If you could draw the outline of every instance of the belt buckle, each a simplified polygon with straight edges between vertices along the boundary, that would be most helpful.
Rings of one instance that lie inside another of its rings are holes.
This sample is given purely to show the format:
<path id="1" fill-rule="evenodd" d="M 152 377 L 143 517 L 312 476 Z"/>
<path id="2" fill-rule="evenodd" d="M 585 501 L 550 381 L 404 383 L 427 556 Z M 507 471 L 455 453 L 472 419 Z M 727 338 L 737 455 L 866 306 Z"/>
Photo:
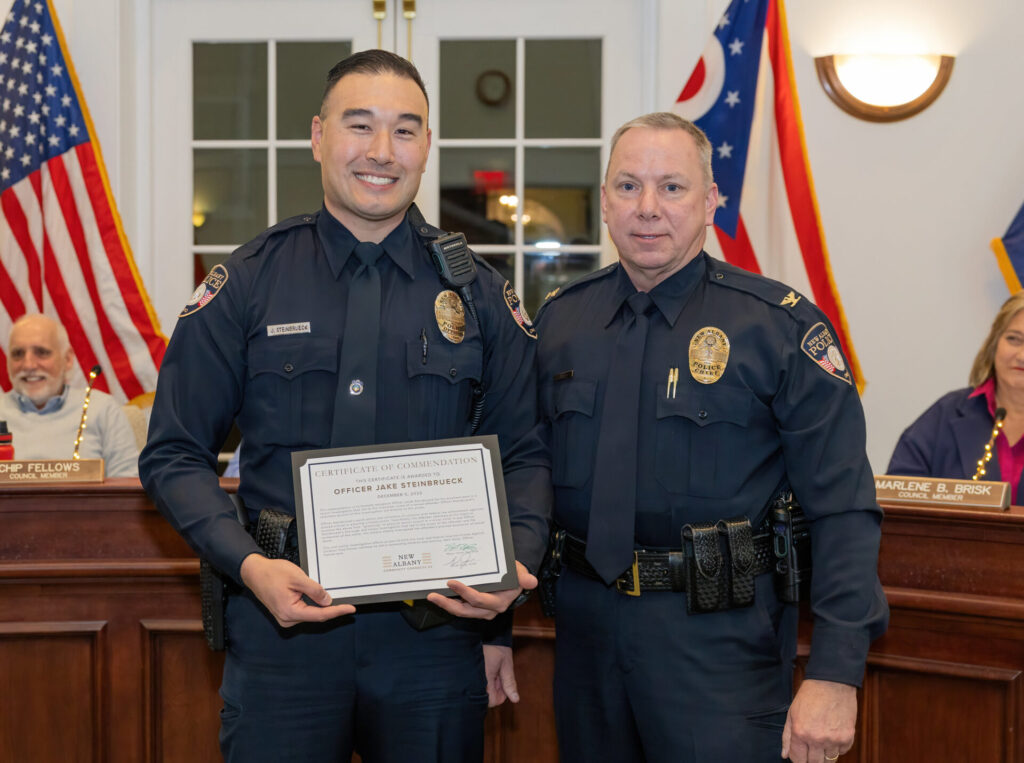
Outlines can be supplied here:
<path id="1" fill-rule="evenodd" d="M 631 588 L 625 587 L 622 577 L 616 579 L 615 583 L 617 591 L 626 595 L 635 597 L 639 597 L 641 593 L 639 581 L 638 558 L 638 553 L 634 549 L 632 566 L 631 567 L 633 584 Z"/>

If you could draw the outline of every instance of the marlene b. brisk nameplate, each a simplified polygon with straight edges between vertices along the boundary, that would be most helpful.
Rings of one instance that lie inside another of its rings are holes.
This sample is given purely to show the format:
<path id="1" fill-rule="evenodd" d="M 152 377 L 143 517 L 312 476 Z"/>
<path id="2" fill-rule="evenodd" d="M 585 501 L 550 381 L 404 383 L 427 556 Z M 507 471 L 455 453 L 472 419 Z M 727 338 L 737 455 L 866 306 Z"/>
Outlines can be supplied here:
<path id="1" fill-rule="evenodd" d="M 489 436 L 297 452 L 292 455 L 301 566 L 308 576 L 320 583 L 336 601 L 356 604 L 422 598 L 431 591 L 452 595 L 446 583 L 454 578 L 483 591 L 511 589 L 518 586 L 497 437 Z"/>

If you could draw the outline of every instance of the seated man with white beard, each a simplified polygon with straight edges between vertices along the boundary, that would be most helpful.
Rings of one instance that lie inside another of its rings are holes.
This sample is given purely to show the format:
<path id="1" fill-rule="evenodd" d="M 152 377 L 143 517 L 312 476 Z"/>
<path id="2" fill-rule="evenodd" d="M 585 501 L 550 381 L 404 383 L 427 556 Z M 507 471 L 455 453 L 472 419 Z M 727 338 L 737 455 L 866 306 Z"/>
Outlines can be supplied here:
<path id="1" fill-rule="evenodd" d="M 42 314 L 25 315 L 12 325 L 7 346 L 8 372 L 13 389 L 0 397 L 0 418 L 12 433 L 16 460 L 71 458 L 82 415 L 86 387 L 71 387 L 67 381 L 75 361 L 66 330 L 58 323 Z M 94 389 L 90 396 L 87 424 L 78 452 L 82 459 L 102 458 L 105 462 L 105 475 L 111 477 L 138 477 L 138 447 L 128 419 L 113 397 Z"/>

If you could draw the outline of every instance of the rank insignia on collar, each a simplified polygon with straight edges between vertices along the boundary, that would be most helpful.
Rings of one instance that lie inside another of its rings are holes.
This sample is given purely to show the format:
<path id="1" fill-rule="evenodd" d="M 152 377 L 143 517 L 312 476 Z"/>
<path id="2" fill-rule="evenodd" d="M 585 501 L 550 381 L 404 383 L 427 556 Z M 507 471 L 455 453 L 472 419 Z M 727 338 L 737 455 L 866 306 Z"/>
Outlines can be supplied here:
<path id="1" fill-rule="evenodd" d="M 195 313 L 211 301 L 217 295 L 229 278 L 228 270 L 221 264 L 216 264 L 209 272 L 203 281 L 193 293 L 191 298 L 181 312 L 178 317 L 182 318 Z"/>
<path id="2" fill-rule="evenodd" d="M 806 333 L 801 343 L 801 350 L 828 374 L 847 383 L 852 385 L 852 377 L 845 359 L 839 346 L 828 327 L 822 322 L 818 322 Z"/>
<path id="3" fill-rule="evenodd" d="M 560 289 L 560 287 L 556 287 L 556 288 L 548 292 L 545 296 L 545 301 L 553 297 L 557 294 Z"/>
<path id="4" fill-rule="evenodd" d="M 459 296 L 453 290 L 442 290 L 435 299 L 434 308 L 435 319 L 440 330 L 447 340 L 456 344 L 463 342 L 466 324 L 464 306 Z"/>
<path id="5" fill-rule="evenodd" d="M 689 342 L 689 367 L 691 375 L 695 380 L 703 384 L 711 384 L 721 379 L 727 365 L 730 352 L 730 345 L 728 337 L 721 329 L 711 326 L 707 326 L 696 331 Z"/>
<path id="6" fill-rule="evenodd" d="M 802 296 L 796 295 L 795 291 L 790 291 L 783 299 L 780 304 L 780 306 L 795 306 L 800 300 Z"/>
<path id="7" fill-rule="evenodd" d="M 518 295 L 507 280 L 504 286 L 504 298 L 510 312 L 516 322 L 525 333 L 532 338 L 537 339 L 537 334 L 529 317 Z"/>

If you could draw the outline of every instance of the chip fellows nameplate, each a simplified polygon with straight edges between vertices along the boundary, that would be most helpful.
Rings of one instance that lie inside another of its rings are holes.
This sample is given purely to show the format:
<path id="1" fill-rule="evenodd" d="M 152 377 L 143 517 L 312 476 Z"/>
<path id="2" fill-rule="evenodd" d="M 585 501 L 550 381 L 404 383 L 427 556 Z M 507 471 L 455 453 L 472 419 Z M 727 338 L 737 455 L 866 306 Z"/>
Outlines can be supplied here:
<path id="1" fill-rule="evenodd" d="M 447 581 L 455 579 L 483 591 L 506 590 L 518 585 L 497 437 L 491 436 L 297 452 L 292 457 L 300 562 L 304 571 L 328 591 L 335 603 L 362 603 L 419 599 L 434 591 L 451 596 Z"/>
<path id="2" fill-rule="evenodd" d="M 875 475 L 876 494 L 878 502 L 899 503 L 920 503 L 939 504 L 958 509 L 977 509 L 1006 510 L 1010 504 L 1010 484 L 1005 482 L 978 481 L 963 479 L 945 479 L 891 475 Z"/>
<path id="3" fill-rule="evenodd" d="M 104 482 L 104 461 L 100 459 L 64 459 L 62 460 L 22 460 L 0 461 L 0 484 L 48 484 L 68 482 Z"/>

